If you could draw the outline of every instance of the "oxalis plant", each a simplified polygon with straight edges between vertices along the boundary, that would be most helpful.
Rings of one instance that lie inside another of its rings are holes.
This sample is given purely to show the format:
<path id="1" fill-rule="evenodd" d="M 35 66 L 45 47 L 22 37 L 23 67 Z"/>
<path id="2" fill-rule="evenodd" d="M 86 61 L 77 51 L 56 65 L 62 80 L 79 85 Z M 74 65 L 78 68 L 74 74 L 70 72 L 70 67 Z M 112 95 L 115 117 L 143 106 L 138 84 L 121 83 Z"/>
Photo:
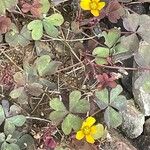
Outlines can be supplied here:
<path id="1" fill-rule="evenodd" d="M 107 31 L 108 32 L 104 31 L 102 32 L 101 37 L 103 37 L 105 41 L 105 43 L 104 41 L 105 46 L 99 46 L 94 49 L 92 53 L 93 56 L 95 56 L 95 62 L 99 65 L 108 64 L 108 57 L 114 57 L 118 55 L 126 54 L 128 52 L 130 54 L 132 54 L 134 50 L 138 48 L 139 42 L 138 38 L 136 34 L 132 34 L 128 36 L 121 36 L 121 32 L 120 29 L 116 28 L 113 28 Z"/>
<path id="2" fill-rule="evenodd" d="M 59 31 L 58 31 L 57 27 L 61 26 L 63 24 L 64 20 L 63 16 L 60 14 L 56 13 L 54 14 L 50 15 L 52 16 L 45 17 L 41 20 L 34 20 L 29 23 L 27 27 L 28 29 L 32 31 L 32 39 L 35 40 L 40 40 L 43 35 L 43 30 L 45 30 L 45 31 L 49 36 L 53 37 L 57 37 L 59 35 Z"/>
<path id="3" fill-rule="evenodd" d="M 53 61 L 50 55 L 41 55 L 40 57 L 36 57 L 38 58 L 34 61 L 33 65 L 31 65 L 27 62 L 25 60 L 24 64 L 24 68 L 23 72 L 16 72 L 13 76 L 16 86 L 10 93 L 11 98 L 16 99 L 18 98 L 18 101 L 21 103 L 27 103 L 28 97 L 28 95 L 36 96 L 40 96 L 44 91 L 44 87 L 50 88 L 54 88 L 55 86 L 55 84 L 46 79 L 45 76 L 48 75 L 54 74 L 57 70 L 61 63 L 62 62 L 57 61 Z"/>
<path id="4" fill-rule="evenodd" d="M 54 98 L 50 100 L 49 105 L 50 103 L 50 108 L 54 110 L 54 111 L 51 112 L 49 116 L 49 119 L 53 121 L 53 123 L 59 125 L 60 122 L 61 124 L 62 131 L 66 134 L 64 135 L 68 135 L 70 134 L 72 130 L 77 131 L 79 130 L 83 121 L 77 114 L 83 114 L 87 113 L 90 109 L 90 104 L 84 97 L 83 99 L 80 91 L 72 91 L 69 96 L 69 110 L 67 110 L 67 109 L 62 101 L 58 98 Z"/>
<path id="5" fill-rule="evenodd" d="M 106 87 L 104 90 L 98 91 L 98 89 L 95 93 L 95 97 L 96 97 L 95 101 L 98 106 L 101 110 L 104 110 L 104 120 L 108 127 L 116 128 L 122 124 L 122 118 L 121 111 L 125 110 L 126 108 L 126 101 L 127 101 L 125 96 L 121 95 L 120 95 L 123 90 L 121 86 L 119 85 L 118 84 L 115 88 L 111 89 L 110 93 Z"/>
<path id="6" fill-rule="evenodd" d="M 5 100 L 2 100 L 2 104 L 0 106 L 0 123 L 1 129 L 4 128 L 2 133 L 2 129 L 0 135 L 0 144 L 1 150 L 18 150 L 25 149 L 31 147 L 34 142 L 32 137 L 29 135 L 25 133 L 17 131 L 18 126 L 19 127 L 22 127 L 26 121 L 26 117 L 24 115 L 18 114 L 20 113 L 20 109 L 18 106 L 14 105 L 9 106 L 9 102 Z M 25 144 L 26 142 L 26 146 Z"/>

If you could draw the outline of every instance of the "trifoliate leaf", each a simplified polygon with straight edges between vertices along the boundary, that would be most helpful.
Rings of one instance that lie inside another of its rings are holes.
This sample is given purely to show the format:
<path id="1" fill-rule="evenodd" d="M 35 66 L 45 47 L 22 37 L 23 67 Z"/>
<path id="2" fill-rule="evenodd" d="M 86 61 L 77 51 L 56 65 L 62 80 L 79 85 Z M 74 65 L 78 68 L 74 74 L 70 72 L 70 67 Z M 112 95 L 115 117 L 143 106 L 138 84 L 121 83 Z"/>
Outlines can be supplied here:
<path id="1" fill-rule="evenodd" d="M 82 121 L 79 117 L 72 114 L 68 114 L 67 116 L 62 123 L 62 129 L 65 135 L 69 135 L 71 132 L 73 128 L 75 131 L 76 131 L 80 129 L 82 122 Z"/>
<path id="2" fill-rule="evenodd" d="M 111 107 L 108 107 L 105 112 L 104 115 L 104 119 L 108 127 L 116 128 L 122 124 L 122 118 L 121 114 Z"/>
<path id="3" fill-rule="evenodd" d="M 40 40 L 43 34 L 43 24 L 41 20 L 34 20 L 30 22 L 27 27 L 29 31 L 30 29 L 32 32 L 32 39 L 35 40 Z"/>
<path id="4" fill-rule="evenodd" d="M 64 105 L 62 101 L 59 100 L 61 99 L 56 98 L 52 98 L 54 99 L 50 100 L 50 104 L 49 102 L 51 108 L 57 111 L 67 111 L 65 106 Z"/>
<path id="5" fill-rule="evenodd" d="M 10 10 L 12 8 L 17 5 L 18 1 L 19 0 L 0 0 L 0 15 L 4 15 L 6 12 L 6 10 Z"/>
<path id="6" fill-rule="evenodd" d="M 108 106 L 109 102 L 108 91 L 106 88 L 100 91 L 97 90 L 95 93 L 96 98 L 96 102 L 99 107 L 99 108 L 103 110 L 104 109 Z"/>

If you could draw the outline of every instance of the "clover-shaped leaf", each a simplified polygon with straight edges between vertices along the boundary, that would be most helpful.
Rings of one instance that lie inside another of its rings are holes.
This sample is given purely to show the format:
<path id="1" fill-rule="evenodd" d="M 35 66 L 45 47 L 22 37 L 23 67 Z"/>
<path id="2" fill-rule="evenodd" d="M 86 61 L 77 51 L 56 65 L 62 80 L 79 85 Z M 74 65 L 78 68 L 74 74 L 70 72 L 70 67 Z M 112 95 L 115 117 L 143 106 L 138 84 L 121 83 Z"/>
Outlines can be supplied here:
<path id="1" fill-rule="evenodd" d="M 24 87 L 21 87 L 14 89 L 10 92 L 9 96 L 14 99 L 15 99 L 21 96 L 22 93 L 24 89 Z"/>
<path id="2" fill-rule="evenodd" d="M 6 10 L 10 10 L 12 8 L 17 5 L 18 1 L 19 0 L 0 0 L 0 15 L 4 15 L 6 11 Z"/>
<path id="3" fill-rule="evenodd" d="M 54 111 L 50 113 L 49 118 L 51 120 L 55 123 L 57 124 L 60 123 L 67 114 L 68 112 L 62 101 L 61 101 L 57 98 L 55 98 L 50 101 L 50 106 L 53 110 L 54 108 Z"/>
<path id="4" fill-rule="evenodd" d="M 20 150 L 19 146 L 18 145 L 14 143 L 10 143 L 4 142 L 1 146 L 1 150 Z"/>
<path id="5" fill-rule="evenodd" d="M 56 14 L 52 14 L 51 16 L 45 18 L 46 22 L 49 22 L 47 23 L 51 24 L 55 26 L 59 26 L 63 24 L 64 20 L 63 16 L 61 14 L 57 13 Z"/>
<path id="6" fill-rule="evenodd" d="M 35 62 L 36 68 L 37 69 L 40 76 L 45 76 L 43 75 L 50 74 L 48 75 L 53 74 L 57 71 L 57 69 L 61 63 L 57 61 L 51 61 L 51 57 L 48 55 L 44 55 L 40 56 L 39 58 L 37 58 Z"/>
<path id="7" fill-rule="evenodd" d="M 64 106 L 63 102 L 58 99 L 59 98 L 55 98 L 51 100 L 50 103 L 51 108 L 57 111 L 67 111 L 65 106 Z"/>
<path id="8" fill-rule="evenodd" d="M 150 33 L 149 35 L 150 29 L 146 27 L 150 26 L 150 17 L 147 15 L 140 15 L 133 13 L 135 14 L 128 14 L 128 16 L 127 17 L 123 19 L 123 24 L 125 28 L 127 31 L 131 31 L 138 34 L 139 35 L 140 35 L 143 40 L 149 43 L 150 43 Z"/>
<path id="9" fill-rule="evenodd" d="M 33 148 L 34 146 L 34 140 L 32 136 L 28 134 L 24 134 L 20 137 L 19 138 L 16 144 L 21 148 L 19 149 L 23 149 L 21 150 L 26 149 L 35 149 Z M 26 144 L 25 145 L 25 143 L 26 143 Z"/>
<path id="10" fill-rule="evenodd" d="M 85 112 L 89 111 L 90 107 L 90 103 L 85 99 L 81 99 L 81 92 L 79 91 L 72 91 L 69 96 L 69 108 L 70 112 L 75 113 L 87 113 Z"/>
<path id="11" fill-rule="evenodd" d="M 7 122 L 8 121 L 15 125 L 15 126 L 20 127 L 25 123 L 26 119 L 26 117 L 22 115 L 15 115 L 17 116 L 13 116 L 9 118 L 7 118 Z"/>
<path id="12" fill-rule="evenodd" d="M 100 65 L 103 64 L 107 64 L 107 60 L 106 59 L 109 55 L 109 48 L 101 47 L 97 47 L 93 50 L 92 55 L 95 56 L 95 62 Z"/>
<path id="13" fill-rule="evenodd" d="M 1 122 L 0 126 L 4 121 L 4 131 L 6 135 L 12 134 L 14 131 L 16 126 L 19 127 L 20 127 L 25 123 L 26 119 L 26 117 L 22 115 L 18 115 L 19 112 L 16 112 L 16 110 L 19 111 L 19 107 L 18 109 L 17 106 L 13 105 L 9 108 L 9 104 L 8 101 L 4 100 L 2 101 L 2 105 L 0 105 L 0 122 L 1 120 L 0 124 Z"/>
<path id="14" fill-rule="evenodd" d="M 93 137 L 95 140 L 98 139 L 102 138 L 104 134 L 105 130 L 103 125 L 99 123 L 99 124 L 94 125 L 96 126 L 96 132 L 93 136 Z"/>
<path id="15" fill-rule="evenodd" d="M 9 118 L 6 118 L 4 127 L 4 131 L 6 135 L 12 134 L 15 130 L 17 125 L 17 127 L 20 127 L 24 124 L 26 120 L 25 116 L 21 115 L 15 115 L 17 116 L 13 116 Z"/>
<path id="16" fill-rule="evenodd" d="M 49 0 L 40 0 L 40 4 L 42 4 L 42 5 L 40 9 L 40 11 L 44 14 L 45 14 L 49 11 L 50 7 L 50 3 Z"/>
<path id="17" fill-rule="evenodd" d="M 15 25 L 16 24 L 12 24 L 11 29 L 10 31 L 5 34 L 5 39 L 8 44 L 12 46 L 16 46 L 18 45 L 25 46 L 29 44 L 31 39 L 31 35 L 29 30 L 28 30 L 26 25 L 25 24 L 19 33 L 19 31 Z"/>
<path id="18" fill-rule="evenodd" d="M 114 28 L 110 30 L 109 29 L 108 33 L 104 31 L 103 34 L 103 35 L 105 39 L 105 45 L 106 45 L 110 48 L 117 43 L 121 35 L 121 34 L 120 30 Z"/>
<path id="19" fill-rule="evenodd" d="M 48 17 L 46 17 L 42 20 L 34 20 L 29 23 L 27 27 L 29 29 L 27 30 L 32 30 L 32 39 L 35 40 L 40 40 L 43 35 L 43 27 L 45 31 L 49 36 L 53 37 L 57 37 L 59 33 L 58 29 L 56 28 L 59 26 L 64 22 L 63 16 L 60 14 L 56 13 Z"/>
<path id="20" fill-rule="evenodd" d="M 27 27 L 29 29 L 27 30 L 32 30 L 32 39 L 35 40 L 40 40 L 43 35 L 43 25 L 41 20 L 34 20 L 30 22 Z"/>
<path id="21" fill-rule="evenodd" d="M 78 131 L 81 126 L 82 122 L 81 118 L 73 114 L 74 113 L 86 113 L 90 108 L 90 103 L 85 99 L 81 99 L 81 92 L 79 91 L 72 91 L 69 96 L 69 111 L 67 111 L 67 110 L 63 103 L 60 99 L 56 98 L 52 99 L 50 102 L 50 107 L 55 110 L 51 112 L 49 116 L 49 119 L 53 121 L 57 125 L 61 122 L 62 122 L 61 126 L 63 131 L 66 135 L 69 135 L 71 132 L 73 130 Z"/>
<path id="22" fill-rule="evenodd" d="M 108 127 L 116 128 L 122 124 L 122 118 L 121 114 L 111 107 L 108 107 L 105 111 L 104 115 L 104 119 Z"/>
<path id="23" fill-rule="evenodd" d="M 95 93 L 96 99 L 97 97 L 96 101 L 97 105 L 101 108 L 99 109 L 104 109 L 108 106 L 109 102 L 108 91 L 106 88 L 100 91 L 96 91 Z"/>
<path id="24" fill-rule="evenodd" d="M 65 135 L 69 135 L 71 132 L 73 128 L 75 131 L 78 131 L 80 128 L 82 124 L 82 121 L 80 117 L 79 119 L 79 117 L 72 114 L 68 114 L 66 118 L 63 120 L 62 125 L 62 129 L 65 134 Z"/>
<path id="25" fill-rule="evenodd" d="M 119 94 L 122 92 L 122 87 L 119 85 L 118 85 L 110 91 L 110 97 L 108 91 L 106 88 L 104 90 L 98 91 L 98 89 L 95 93 L 96 98 L 96 102 L 100 109 L 104 110 L 105 109 L 104 115 L 104 119 L 106 123 L 110 128 L 110 126 L 114 128 L 115 128 L 121 124 L 122 122 L 122 118 L 119 112 L 120 111 L 124 110 L 125 108 L 126 110 L 126 98 L 122 95 Z"/>

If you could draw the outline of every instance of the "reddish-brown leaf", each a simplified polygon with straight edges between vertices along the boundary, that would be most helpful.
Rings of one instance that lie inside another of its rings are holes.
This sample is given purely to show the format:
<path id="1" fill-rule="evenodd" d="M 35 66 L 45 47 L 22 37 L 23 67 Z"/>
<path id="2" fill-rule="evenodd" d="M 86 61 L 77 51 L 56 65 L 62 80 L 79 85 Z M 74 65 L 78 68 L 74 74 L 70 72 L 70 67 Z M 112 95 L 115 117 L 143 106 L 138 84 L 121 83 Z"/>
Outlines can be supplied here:
<path id="1" fill-rule="evenodd" d="M 116 87 L 117 83 L 115 82 L 116 78 L 114 78 L 114 77 L 109 75 L 105 73 L 97 75 L 97 78 L 96 76 L 98 83 L 98 88 L 101 90 L 105 88 L 105 87 L 109 87 L 112 88 Z"/>
<path id="2" fill-rule="evenodd" d="M 22 6 L 22 10 L 24 13 L 28 13 L 29 12 L 35 17 L 39 17 L 40 15 L 40 9 L 42 5 L 43 4 L 40 4 L 39 0 L 34 0 L 33 3 L 29 3 L 25 2 Z"/>
<path id="3" fill-rule="evenodd" d="M 110 1 L 105 9 L 103 9 L 103 12 L 102 10 L 100 18 L 104 18 L 105 16 L 108 17 L 109 21 L 113 23 L 117 23 L 118 20 L 125 14 L 125 10 L 124 9 L 117 0 L 113 0 L 111 1 Z"/>
<path id="4" fill-rule="evenodd" d="M 10 18 L 9 18 L 5 16 L 0 16 L 0 34 L 6 33 L 10 28 L 11 22 Z"/>

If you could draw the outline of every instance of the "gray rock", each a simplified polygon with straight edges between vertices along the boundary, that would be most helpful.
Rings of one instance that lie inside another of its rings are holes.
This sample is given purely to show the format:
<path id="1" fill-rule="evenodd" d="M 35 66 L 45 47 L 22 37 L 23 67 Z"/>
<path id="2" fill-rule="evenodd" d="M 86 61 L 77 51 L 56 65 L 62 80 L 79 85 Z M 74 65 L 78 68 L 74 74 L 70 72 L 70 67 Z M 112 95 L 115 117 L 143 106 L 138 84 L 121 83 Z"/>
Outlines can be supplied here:
<path id="1" fill-rule="evenodd" d="M 106 142 L 102 143 L 100 146 L 99 150 L 137 150 L 130 142 L 130 141 L 123 137 L 120 133 L 113 129 L 111 130 L 109 130 L 109 138 L 107 138 Z"/>
<path id="2" fill-rule="evenodd" d="M 149 92 L 150 87 L 147 88 L 147 90 L 144 88 L 150 85 L 145 85 L 150 83 L 150 72 L 145 70 L 146 71 L 142 70 L 144 71 L 139 71 L 133 72 L 133 77 L 132 79 L 133 87 L 132 91 L 133 89 L 134 100 L 136 104 L 138 104 L 140 111 L 146 116 L 150 116 L 150 90 Z M 136 64 L 133 66 L 137 68 L 138 66 L 141 67 L 149 68 L 150 66 L 150 58 L 148 54 L 150 53 L 150 44 L 149 44 L 144 41 L 140 42 L 139 48 L 137 52 L 136 52 L 134 57 Z"/>
<path id="3" fill-rule="evenodd" d="M 150 94 L 144 91 L 143 87 L 141 87 L 143 86 L 139 87 L 139 89 L 133 89 L 134 99 L 135 103 L 137 103 L 141 112 L 146 116 L 150 116 Z"/>
<path id="4" fill-rule="evenodd" d="M 144 114 L 141 113 L 135 106 L 133 100 L 129 100 L 127 103 L 127 108 L 126 110 L 122 112 L 123 119 L 122 130 L 128 137 L 133 139 L 139 136 L 143 131 L 143 127 L 145 120 Z"/>

